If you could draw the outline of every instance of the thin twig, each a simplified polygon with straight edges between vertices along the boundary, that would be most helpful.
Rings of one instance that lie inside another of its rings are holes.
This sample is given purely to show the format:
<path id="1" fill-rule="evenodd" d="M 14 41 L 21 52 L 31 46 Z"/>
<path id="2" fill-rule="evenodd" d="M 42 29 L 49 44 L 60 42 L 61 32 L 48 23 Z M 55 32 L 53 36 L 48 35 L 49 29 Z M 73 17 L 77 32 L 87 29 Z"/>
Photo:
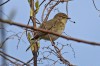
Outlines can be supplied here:
<path id="1" fill-rule="evenodd" d="M 50 7 L 50 9 L 47 14 L 43 22 L 46 22 L 49 16 L 49 15 L 54 7 L 58 5 L 60 2 L 58 0 L 58 2 L 54 4 L 54 5 Z"/>
<path id="2" fill-rule="evenodd" d="M 39 6 L 40 7 L 46 0 L 43 0 Z"/>
<path id="3" fill-rule="evenodd" d="M 5 56 L 2 54 L 0 54 L 0 56 L 1 56 L 12 63 L 13 64 L 18 65 L 16 63 L 9 59 Z"/>
<path id="4" fill-rule="evenodd" d="M 0 5 L 1 6 L 5 4 L 11 0 L 8 0 L 3 3 L 1 4 Z"/>
<path id="5" fill-rule="evenodd" d="M 14 34 L 9 36 L 1 43 L 0 48 L 2 48 L 6 41 L 10 39 L 12 39 L 10 38 L 15 36 L 19 38 L 18 34 L 20 34 L 18 33 L 16 34 Z"/>
<path id="6" fill-rule="evenodd" d="M 26 62 L 26 64 L 30 63 L 33 59 L 32 57 L 30 60 Z"/>
<path id="7" fill-rule="evenodd" d="M 42 23 L 44 19 L 43 20 L 44 16 L 44 13 L 47 7 L 52 1 L 53 0 L 50 0 L 45 6 L 43 10 L 41 18 L 42 18 Z"/>
<path id="8" fill-rule="evenodd" d="M 97 11 L 100 11 L 96 6 L 94 0 L 92 0 L 94 6 Z"/>
<path id="9" fill-rule="evenodd" d="M 26 31 L 24 31 L 19 38 L 19 40 L 17 46 L 17 50 L 19 45 L 19 44 L 22 37 L 25 32 Z"/>
<path id="10" fill-rule="evenodd" d="M 8 57 L 20 62 L 26 64 L 26 63 L 20 60 L 9 55 L 5 53 L 0 50 L 0 54 L 1 53 Z"/>

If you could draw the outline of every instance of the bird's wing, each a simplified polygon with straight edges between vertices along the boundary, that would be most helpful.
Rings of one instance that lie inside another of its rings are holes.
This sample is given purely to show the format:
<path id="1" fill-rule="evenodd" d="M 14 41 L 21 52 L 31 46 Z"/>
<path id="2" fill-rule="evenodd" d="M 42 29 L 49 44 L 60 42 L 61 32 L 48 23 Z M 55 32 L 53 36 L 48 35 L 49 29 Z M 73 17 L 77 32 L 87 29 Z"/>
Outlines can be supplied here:
<path id="1" fill-rule="evenodd" d="M 49 30 L 55 26 L 57 22 L 57 20 L 53 19 L 52 19 L 48 21 L 44 24 L 41 24 L 39 28 Z"/>
<path id="2" fill-rule="evenodd" d="M 54 19 L 52 19 L 48 21 L 44 24 L 41 24 L 39 28 L 41 29 L 52 30 L 52 28 L 56 25 L 58 21 Z M 43 36 L 47 34 L 39 31 L 37 31 L 36 37 L 35 35 L 33 39 L 36 39 L 40 37 L 41 36 Z"/>

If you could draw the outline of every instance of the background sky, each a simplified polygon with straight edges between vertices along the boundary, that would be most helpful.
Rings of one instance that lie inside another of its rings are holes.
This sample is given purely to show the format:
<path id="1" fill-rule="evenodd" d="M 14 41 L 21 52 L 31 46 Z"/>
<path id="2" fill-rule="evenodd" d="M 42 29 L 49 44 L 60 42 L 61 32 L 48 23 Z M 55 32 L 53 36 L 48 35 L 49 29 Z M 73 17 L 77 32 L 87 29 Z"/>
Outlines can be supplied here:
<path id="1" fill-rule="evenodd" d="M 69 16 L 71 19 L 71 20 L 76 22 L 75 24 L 69 21 L 68 22 L 64 31 L 69 36 L 77 38 L 91 41 L 100 42 L 100 12 L 96 11 L 96 9 L 94 8 L 92 0 L 74 0 L 70 2 L 69 1 L 68 8 Z M 71 63 L 76 65 L 79 66 L 100 66 L 100 47 L 98 46 L 93 46 L 82 43 L 80 43 L 73 41 L 67 40 L 60 38 L 55 42 L 59 42 L 63 44 L 71 44 L 75 52 L 75 57 L 74 59 L 74 54 L 71 48 L 69 47 L 64 48 L 63 52 L 69 52 L 63 56 L 68 59 Z M 14 16 L 12 21 L 18 22 L 20 23 L 27 24 L 29 17 L 30 8 L 28 3 L 27 0 L 12 0 L 3 6 L 3 11 L 6 15 L 4 15 L 3 13 L 3 19 L 8 19 L 7 14 L 9 17 L 10 12 L 13 10 L 15 10 L 16 11 L 15 16 Z M 18 41 L 17 37 L 15 37 L 6 42 L 7 52 L 10 55 L 20 59 L 26 62 L 27 61 L 30 59 L 31 59 L 32 55 L 30 50 L 27 52 L 25 51 L 29 44 L 25 36 L 25 32 L 22 38 L 25 41 L 20 41 L 18 49 L 17 48 Z M 23 29 L 23 28 L 18 27 L 6 24 L 6 29 L 9 30 L 14 31 L 15 33 L 11 32 L 6 32 L 7 34 L 7 36 L 9 36 L 13 34 L 25 31 Z M 65 4 L 66 3 L 61 4 L 57 7 L 59 7 L 59 11 L 62 12 L 66 13 Z M 48 41 L 46 42 L 43 40 L 40 41 L 41 47 L 42 47 L 48 45 L 50 45 L 50 42 Z M 56 11 L 52 11 L 49 18 L 50 19 L 58 12 Z M 38 19 L 41 20 L 41 17 L 40 17 L 43 6 L 42 7 L 37 15 Z M 100 9 L 100 0 L 96 0 L 96 4 L 98 9 Z M 40 48 L 40 51 L 45 51 L 41 48 Z M 39 66 L 42 66 L 42 64 L 39 64 Z M 61 66 L 59 63 L 57 66 Z M 19 35 L 20 37 L 21 33 Z M 5 1 L 7 0 L 3 0 Z M 0 13 L 2 13 L 1 11 Z M 55 58 L 54 56 L 53 58 Z M 45 64 L 47 64 L 46 62 Z"/>

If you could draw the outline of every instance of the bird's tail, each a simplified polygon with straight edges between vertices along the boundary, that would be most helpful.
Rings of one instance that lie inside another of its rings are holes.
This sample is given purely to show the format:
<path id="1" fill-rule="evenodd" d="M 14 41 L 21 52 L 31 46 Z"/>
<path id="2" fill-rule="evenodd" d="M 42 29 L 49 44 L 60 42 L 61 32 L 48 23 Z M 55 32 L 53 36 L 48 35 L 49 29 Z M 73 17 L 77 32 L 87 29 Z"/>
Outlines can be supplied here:
<path id="1" fill-rule="evenodd" d="M 31 40 L 31 36 L 29 32 L 28 35 L 28 39 L 30 44 L 28 48 L 25 50 L 28 51 L 31 47 L 32 52 L 38 52 L 40 45 L 40 43 L 36 40 Z"/>
<path id="2" fill-rule="evenodd" d="M 37 52 L 40 47 L 40 43 L 39 42 L 35 42 L 33 39 L 32 41 L 34 41 L 34 42 L 29 45 L 29 47 L 25 50 L 27 51 L 31 48 L 32 51 Z"/>

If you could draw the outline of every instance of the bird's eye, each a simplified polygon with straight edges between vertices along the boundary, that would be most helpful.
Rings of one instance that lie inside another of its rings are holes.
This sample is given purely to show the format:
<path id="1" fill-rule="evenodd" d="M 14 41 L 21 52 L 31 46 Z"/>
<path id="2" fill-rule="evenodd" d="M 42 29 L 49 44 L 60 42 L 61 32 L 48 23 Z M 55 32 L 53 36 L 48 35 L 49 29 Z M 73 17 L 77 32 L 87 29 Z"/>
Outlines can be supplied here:
<path id="1" fill-rule="evenodd" d="M 63 16 L 63 18 L 66 18 L 66 16 Z"/>

